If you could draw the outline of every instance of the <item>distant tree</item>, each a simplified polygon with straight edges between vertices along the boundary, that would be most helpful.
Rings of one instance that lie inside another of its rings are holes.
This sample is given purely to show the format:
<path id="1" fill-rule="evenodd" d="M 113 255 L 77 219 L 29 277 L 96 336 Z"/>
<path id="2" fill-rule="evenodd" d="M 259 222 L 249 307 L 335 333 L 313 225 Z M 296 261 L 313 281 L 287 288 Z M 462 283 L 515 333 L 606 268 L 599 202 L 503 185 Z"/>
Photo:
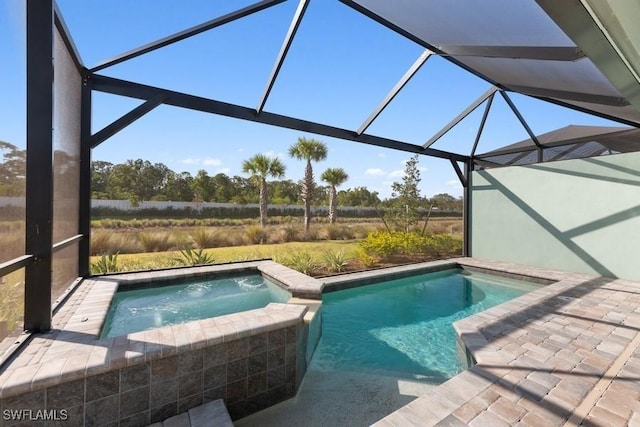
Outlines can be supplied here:
<path id="1" fill-rule="evenodd" d="M 327 146 L 323 142 L 312 139 L 308 139 L 304 137 L 300 137 L 296 143 L 289 148 L 289 155 L 294 158 L 306 161 L 305 173 L 301 185 L 301 196 L 304 203 L 304 232 L 306 237 L 308 232 L 311 219 L 311 208 L 314 195 L 314 189 L 315 185 L 311 161 L 320 161 L 325 159 L 327 155 Z"/>
<path id="2" fill-rule="evenodd" d="M 135 203 L 145 200 L 150 200 L 155 196 L 163 194 L 171 170 L 165 165 L 161 163 L 152 164 L 148 161 L 138 160 L 127 160 L 127 163 L 114 165 L 109 176 L 109 182 L 113 193 L 117 198 L 128 199 Z"/>
<path id="3" fill-rule="evenodd" d="M 337 198 L 337 194 L 336 187 L 344 183 L 348 178 L 348 174 L 341 168 L 329 168 L 325 170 L 321 176 L 321 179 L 326 182 L 330 185 L 329 192 L 329 214 L 328 214 L 330 223 L 335 223 L 337 217 L 336 212 Z"/>
<path id="4" fill-rule="evenodd" d="M 259 202 L 259 197 L 256 195 L 250 180 L 244 177 L 238 176 L 234 176 L 230 178 L 231 182 L 231 186 L 233 190 L 232 196 L 230 202 L 241 204 L 251 203 L 255 203 Z"/>
<path id="5" fill-rule="evenodd" d="M 166 200 L 191 202 L 194 198 L 194 193 L 192 188 L 193 178 L 189 172 L 182 172 L 178 174 L 171 171 L 168 176 L 167 183 L 163 193 L 166 198 Z"/>
<path id="6" fill-rule="evenodd" d="M 287 180 L 272 181 L 268 183 L 270 198 L 271 196 L 272 203 L 281 204 L 296 204 L 300 194 L 300 185 L 292 180 Z"/>
<path id="7" fill-rule="evenodd" d="M 24 196 L 25 192 L 26 168 L 26 150 L 20 150 L 14 145 L 8 142 L 0 141 L 0 196 Z"/>
<path id="8" fill-rule="evenodd" d="M 193 191 L 194 195 L 194 201 L 199 202 L 207 202 L 211 200 L 214 193 L 214 188 L 212 182 L 212 178 L 208 174 L 206 170 L 199 170 L 196 175 L 193 179 L 191 183 L 191 187 Z"/>
<path id="9" fill-rule="evenodd" d="M 111 197 L 110 192 L 111 190 L 109 181 L 110 179 L 110 175 L 114 166 L 111 162 L 103 161 L 91 161 L 91 186 L 92 198 L 99 199 L 107 199 Z"/>
<path id="10" fill-rule="evenodd" d="M 372 192 L 365 187 L 354 187 L 356 188 L 339 191 L 337 196 L 339 204 L 343 206 L 356 206 L 369 207 L 378 205 L 381 201 L 379 197 L 379 193 L 375 191 Z"/>
<path id="11" fill-rule="evenodd" d="M 453 196 L 446 193 L 442 193 L 433 196 L 429 201 L 433 206 L 441 210 L 452 211 L 462 211 L 462 198 L 457 198 Z"/>
<path id="12" fill-rule="evenodd" d="M 402 178 L 402 182 L 393 182 L 392 187 L 390 221 L 396 225 L 396 227 L 401 228 L 408 232 L 410 227 L 416 223 L 419 217 L 418 213 L 418 209 L 421 199 L 420 191 L 418 187 L 421 180 L 420 173 L 418 166 L 418 155 L 416 154 L 406 161 L 404 174 Z"/>
<path id="13" fill-rule="evenodd" d="M 211 182 L 213 189 L 213 201 L 221 203 L 227 203 L 231 200 L 235 193 L 232 181 L 230 177 L 223 173 L 218 173 L 212 177 Z"/>
<path id="14" fill-rule="evenodd" d="M 242 166 L 243 172 L 251 174 L 251 178 L 259 187 L 259 197 L 260 225 L 264 228 L 266 225 L 268 202 L 268 192 L 266 178 L 271 177 L 280 178 L 284 176 L 285 170 L 285 166 L 278 158 L 274 158 L 261 154 L 257 154 L 247 160 L 243 161 Z"/>

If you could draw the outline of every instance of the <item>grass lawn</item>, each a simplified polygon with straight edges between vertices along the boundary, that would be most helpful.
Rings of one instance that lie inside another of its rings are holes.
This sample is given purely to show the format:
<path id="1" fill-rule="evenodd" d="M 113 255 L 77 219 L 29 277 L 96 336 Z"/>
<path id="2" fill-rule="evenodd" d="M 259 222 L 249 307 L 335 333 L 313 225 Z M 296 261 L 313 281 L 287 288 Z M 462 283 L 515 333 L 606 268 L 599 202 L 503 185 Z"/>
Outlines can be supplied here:
<path id="1" fill-rule="evenodd" d="M 341 241 L 290 242 L 286 243 L 239 246 L 204 249 L 203 252 L 212 257 L 215 263 L 222 263 L 270 258 L 277 262 L 287 264 L 294 258 L 302 253 L 307 254 L 318 264 L 322 264 L 327 252 L 337 253 L 342 251 L 346 260 L 355 259 L 358 245 L 357 240 Z M 120 254 L 117 259 L 117 263 L 119 271 L 127 271 L 153 269 L 183 265 L 179 262 L 184 258 L 179 251 L 143 253 L 135 254 Z M 101 256 L 93 256 L 90 261 L 93 263 L 99 260 Z"/>

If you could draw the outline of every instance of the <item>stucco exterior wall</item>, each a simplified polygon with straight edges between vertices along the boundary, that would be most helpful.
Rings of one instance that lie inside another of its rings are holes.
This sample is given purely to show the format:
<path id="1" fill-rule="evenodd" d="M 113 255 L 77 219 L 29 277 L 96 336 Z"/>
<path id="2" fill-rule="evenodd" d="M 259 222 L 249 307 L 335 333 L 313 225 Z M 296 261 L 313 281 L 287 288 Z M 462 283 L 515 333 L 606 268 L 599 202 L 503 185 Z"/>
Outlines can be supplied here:
<path id="1" fill-rule="evenodd" d="M 593 158 L 554 162 L 528 166 L 499 168 L 472 172 L 471 183 L 471 250 L 474 257 L 513 262 L 568 271 L 589 273 L 640 281 L 640 153 L 629 153 Z"/>

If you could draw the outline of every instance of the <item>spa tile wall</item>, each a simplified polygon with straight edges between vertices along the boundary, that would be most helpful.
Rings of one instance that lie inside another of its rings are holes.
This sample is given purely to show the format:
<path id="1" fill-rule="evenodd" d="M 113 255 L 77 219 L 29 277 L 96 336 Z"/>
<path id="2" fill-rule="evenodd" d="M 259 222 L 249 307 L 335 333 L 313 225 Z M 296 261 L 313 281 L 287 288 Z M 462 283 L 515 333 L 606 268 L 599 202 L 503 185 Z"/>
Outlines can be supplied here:
<path id="1" fill-rule="evenodd" d="M 170 417 L 212 400 L 223 398 L 231 417 L 235 420 L 294 396 L 304 374 L 306 343 L 303 323 L 199 349 L 187 351 L 150 361 L 0 400 L 0 425 L 93 426 L 144 426 Z M 5 420 L 7 414 L 21 415 L 23 420 Z"/>

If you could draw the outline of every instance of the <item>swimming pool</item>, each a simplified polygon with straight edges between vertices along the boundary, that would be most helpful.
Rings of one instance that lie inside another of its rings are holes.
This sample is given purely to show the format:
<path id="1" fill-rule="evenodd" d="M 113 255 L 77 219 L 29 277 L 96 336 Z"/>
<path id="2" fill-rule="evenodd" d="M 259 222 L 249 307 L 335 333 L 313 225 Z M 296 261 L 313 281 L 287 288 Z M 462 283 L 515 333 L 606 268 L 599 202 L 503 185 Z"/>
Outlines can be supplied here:
<path id="1" fill-rule="evenodd" d="M 148 287 L 126 290 L 118 290 L 115 294 L 107 314 L 100 336 L 102 338 L 119 336 L 134 332 L 224 315 L 264 307 L 271 302 L 286 302 L 292 295 L 288 292 L 259 274 L 243 274 L 226 277 L 192 279 L 178 284 L 164 285 L 160 283 Z"/>
<path id="2" fill-rule="evenodd" d="M 472 273 L 459 269 L 425 274 L 323 294 L 322 336 L 314 355 L 314 363 L 321 369 L 373 373 L 414 379 L 437 383 L 443 382 L 465 369 L 465 363 L 458 357 L 456 336 L 452 323 L 538 288 L 542 285 L 479 273 Z"/>

